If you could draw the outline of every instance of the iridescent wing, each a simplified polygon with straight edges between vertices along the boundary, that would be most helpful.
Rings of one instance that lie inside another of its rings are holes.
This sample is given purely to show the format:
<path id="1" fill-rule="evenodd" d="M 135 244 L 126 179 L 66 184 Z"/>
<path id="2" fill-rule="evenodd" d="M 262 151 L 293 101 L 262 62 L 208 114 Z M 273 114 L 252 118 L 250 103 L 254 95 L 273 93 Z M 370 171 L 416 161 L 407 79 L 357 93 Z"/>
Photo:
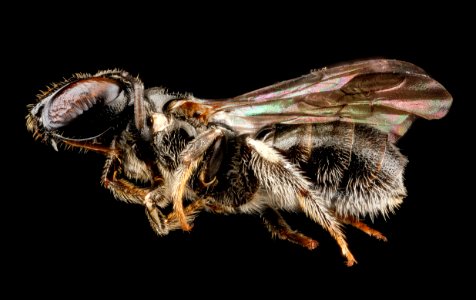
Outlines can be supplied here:
<path id="1" fill-rule="evenodd" d="M 224 124 L 239 133 L 254 133 L 265 127 L 275 124 L 302 124 L 338 121 L 368 124 L 388 134 L 390 139 L 395 141 L 405 133 L 416 118 L 437 119 L 446 115 L 452 103 L 452 97 L 443 86 L 429 76 L 420 68 L 410 63 L 396 60 L 376 59 L 355 62 L 315 71 L 301 77 L 272 85 L 234 98 L 223 100 L 205 100 L 197 99 L 180 101 L 173 105 L 173 109 L 179 109 L 203 121 Z"/>

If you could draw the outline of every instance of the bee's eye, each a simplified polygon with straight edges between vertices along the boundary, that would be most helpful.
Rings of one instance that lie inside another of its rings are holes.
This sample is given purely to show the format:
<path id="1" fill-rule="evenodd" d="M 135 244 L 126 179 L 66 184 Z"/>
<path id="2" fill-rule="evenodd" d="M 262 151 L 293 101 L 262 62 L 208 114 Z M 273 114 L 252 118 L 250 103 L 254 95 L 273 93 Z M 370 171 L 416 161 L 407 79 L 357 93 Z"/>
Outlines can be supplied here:
<path id="1" fill-rule="evenodd" d="M 51 93 L 41 100 L 30 112 L 31 120 L 37 120 L 38 122 L 30 121 L 32 129 L 36 124 L 47 131 L 57 131 L 63 136 L 69 138 L 87 138 L 95 136 L 116 125 L 119 117 L 123 116 L 126 110 L 130 105 L 130 91 L 122 81 L 113 78 L 101 77 L 92 77 L 74 81 Z"/>
<path id="2" fill-rule="evenodd" d="M 76 120 L 81 118 L 81 116 L 87 112 L 94 111 L 104 116 L 101 117 L 114 116 L 119 112 L 123 111 L 127 104 L 127 101 L 120 83 L 112 79 L 106 78 L 89 78 L 87 79 L 79 80 L 68 85 L 54 95 L 51 99 L 46 110 L 42 113 L 43 117 L 43 123 L 46 129 L 55 129 L 63 127 Z"/>

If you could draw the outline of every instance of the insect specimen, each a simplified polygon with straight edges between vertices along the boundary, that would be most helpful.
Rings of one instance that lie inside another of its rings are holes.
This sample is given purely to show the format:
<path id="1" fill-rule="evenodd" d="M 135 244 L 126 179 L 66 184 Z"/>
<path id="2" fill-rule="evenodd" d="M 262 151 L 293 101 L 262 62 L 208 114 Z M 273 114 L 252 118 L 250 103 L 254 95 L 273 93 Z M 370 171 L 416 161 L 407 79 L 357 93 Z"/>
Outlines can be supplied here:
<path id="1" fill-rule="evenodd" d="M 313 249 L 317 247 L 317 241 L 291 228 L 282 217 L 282 211 L 300 212 L 327 230 L 337 242 L 349 266 L 357 262 L 348 248 L 342 225 L 351 225 L 376 238 L 386 240 L 382 234 L 363 223 L 362 218 L 372 218 L 393 212 L 406 196 L 403 175 L 407 160 L 399 151 L 395 144 L 416 118 L 437 119 L 446 115 L 453 99 L 446 89 L 414 64 L 397 60 L 375 59 L 358 61 L 315 71 L 301 77 L 272 85 L 231 99 L 217 100 L 198 99 L 188 94 L 172 94 L 158 87 L 145 89 L 141 80 L 122 70 L 106 70 L 93 75 L 78 74 L 39 95 L 38 102 L 28 107 L 27 127 L 36 139 L 50 143 L 57 150 L 60 145 L 99 152 L 107 156 L 101 182 L 118 199 L 143 206 L 154 231 L 163 236 L 176 229 L 190 230 L 195 217 L 202 211 L 230 214 L 238 213 L 259 215 L 273 236 Z"/>

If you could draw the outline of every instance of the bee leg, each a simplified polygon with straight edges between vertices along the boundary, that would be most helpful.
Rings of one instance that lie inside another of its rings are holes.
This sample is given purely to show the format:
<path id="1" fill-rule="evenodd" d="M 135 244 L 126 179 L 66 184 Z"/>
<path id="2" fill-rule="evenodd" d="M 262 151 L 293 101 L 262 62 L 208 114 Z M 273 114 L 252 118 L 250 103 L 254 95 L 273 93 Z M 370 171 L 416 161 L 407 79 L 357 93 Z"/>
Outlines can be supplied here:
<path id="1" fill-rule="evenodd" d="M 153 190 L 151 189 L 138 187 L 125 179 L 119 178 L 117 176 L 121 169 L 121 163 L 119 159 L 116 155 L 109 155 L 106 162 L 101 180 L 104 186 L 111 191 L 116 198 L 126 202 L 144 205 L 146 208 L 146 215 L 153 230 L 160 235 L 166 235 L 170 231 L 170 227 L 167 223 L 167 219 L 160 209 L 161 200 L 166 198 L 160 195 L 162 190 L 160 187 Z"/>
<path id="2" fill-rule="evenodd" d="M 387 239 L 383 234 L 376 230 L 370 227 L 358 219 L 354 217 L 346 217 L 344 218 L 339 218 L 343 223 L 348 224 L 356 228 L 373 237 L 379 240 L 386 241 L 387 241 Z"/>
<path id="3" fill-rule="evenodd" d="M 184 214 L 186 217 L 187 222 L 192 223 L 195 218 L 200 211 L 206 207 L 207 201 L 204 199 L 199 199 L 194 201 L 190 204 L 184 208 Z M 168 215 L 166 219 L 166 223 L 169 228 L 169 230 L 175 230 L 181 228 L 182 225 L 181 225 L 178 213 L 175 210 Z"/>
<path id="4" fill-rule="evenodd" d="M 177 169 L 173 177 L 173 180 L 170 186 L 172 193 L 172 201 L 174 210 L 177 214 L 180 223 L 183 230 L 187 231 L 191 230 L 191 226 L 188 224 L 186 216 L 184 212 L 183 203 L 183 197 L 189 179 L 203 158 L 205 153 L 217 140 L 223 136 L 222 130 L 213 128 L 198 135 L 194 140 L 190 142 L 180 155 L 181 159 L 181 164 Z"/>
<path id="5" fill-rule="evenodd" d="M 159 235 L 166 235 L 169 233 L 170 229 L 167 223 L 167 221 L 166 217 L 161 211 L 159 207 L 154 202 L 151 198 L 147 197 L 144 203 L 145 207 L 146 207 L 145 212 L 150 224 L 150 225 L 155 232 Z"/>
<path id="6" fill-rule="evenodd" d="M 223 205 L 211 204 L 207 204 L 206 209 L 209 212 L 213 212 L 213 213 L 226 215 L 235 214 L 237 213 L 235 209 L 232 207 Z"/>
<path id="7" fill-rule="evenodd" d="M 307 216 L 327 230 L 337 242 L 341 249 L 343 256 L 346 257 L 348 266 L 352 266 L 356 261 L 349 249 L 344 234 L 341 229 L 341 223 L 334 216 L 332 212 L 328 210 L 324 201 L 312 188 L 312 184 L 303 176 L 301 171 L 273 148 L 265 143 L 248 137 L 246 140 L 247 145 L 251 148 L 251 158 L 250 165 L 261 186 L 276 199 L 271 200 L 274 207 L 289 210 L 301 209 Z"/>
<path id="8" fill-rule="evenodd" d="M 166 235 L 171 231 L 181 228 L 181 224 L 179 219 L 179 215 L 175 210 L 166 216 L 162 212 L 159 207 L 150 197 L 146 197 L 146 200 L 144 204 L 146 208 L 146 214 L 151 226 L 156 233 L 161 236 Z M 184 214 L 187 222 L 192 223 L 199 212 L 205 207 L 206 201 L 203 199 L 199 199 L 194 201 L 190 204 L 184 208 Z"/>
<path id="9" fill-rule="evenodd" d="M 132 183 L 126 180 L 121 178 L 117 178 L 117 174 L 118 174 L 121 168 L 121 164 L 119 160 L 116 155 L 109 155 L 106 161 L 101 179 L 102 183 L 105 187 L 111 191 L 116 198 L 126 202 L 131 203 L 139 204 L 143 205 L 144 200 L 146 195 L 151 191 L 151 189 L 138 187 Z"/>
<path id="10" fill-rule="evenodd" d="M 294 230 L 288 225 L 279 212 L 274 209 L 270 208 L 266 208 L 261 215 L 263 221 L 267 228 L 271 233 L 273 237 L 277 237 L 283 240 L 287 240 L 291 242 L 302 246 L 310 250 L 314 249 L 318 246 L 318 242 L 310 238 L 299 232 Z"/>

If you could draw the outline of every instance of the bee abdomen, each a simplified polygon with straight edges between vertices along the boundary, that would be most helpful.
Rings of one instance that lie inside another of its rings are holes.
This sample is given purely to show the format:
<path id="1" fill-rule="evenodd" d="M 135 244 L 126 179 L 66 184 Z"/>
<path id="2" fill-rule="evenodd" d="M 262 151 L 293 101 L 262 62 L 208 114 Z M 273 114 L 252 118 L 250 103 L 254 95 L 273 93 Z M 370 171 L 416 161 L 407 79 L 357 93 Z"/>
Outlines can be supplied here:
<path id="1" fill-rule="evenodd" d="M 406 195 L 406 190 L 403 183 L 403 175 L 407 160 L 400 152 L 396 146 L 388 141 L 388 135 L 370 126 L 339 122 L 321 124 L 314 124 L 309 136 L 300 138 L 307 140 L 312 139 L 309 160 L 297 162 L 301 169 L 314 184 L 315 189 L 320 192 L 330 209 L 334 210 L 338 216 L 343 217 L 353 216 L 358 217 L 370 216 L 372 218 L 381 214 L 386 215 L 397 207 Z M 274 135 L 274 145 L 286 154 L 291 161 L 297 145 L 286 147 L 289 143 L 289 137 L 298 135 L 302 130 L 297 127 L 280 130 Z"/>
<path id="2" fill-rule="evenodd" d="M 351 146 L 337 142 L 330 152 L 325 146 L 315 148 L 316 170 L 316 188 L 321 190 L 331 209 L 335 211 L 338 216 L 345 217 L 349 216 L 360 217 L 370 216 L 372 218 L 380 214 L 386 215 L 396 209 L 406 195 L 406 190 L 403 183 L 403 175 L 407 160 L 400 152 L 396 146 L 388 141 L 387 135 L 374 128 L 363 125 L 355 125 L 353 142 Z M 340 158 L 348 152 L 350 146 L 350 162 L 342 162 Z M 337 174 L 330 180 L 324 181 L 324 174 Z M 328 166 L 322 161 L 331 161 L 335 158 L 336 162 Z M 349 126 L 349 124 L 337 123 L 336 127 Z M 343 163 L 347 163 L 347 167 L 343 169 Z M 335 135 L 334 139 L 341 139 Z"/>

